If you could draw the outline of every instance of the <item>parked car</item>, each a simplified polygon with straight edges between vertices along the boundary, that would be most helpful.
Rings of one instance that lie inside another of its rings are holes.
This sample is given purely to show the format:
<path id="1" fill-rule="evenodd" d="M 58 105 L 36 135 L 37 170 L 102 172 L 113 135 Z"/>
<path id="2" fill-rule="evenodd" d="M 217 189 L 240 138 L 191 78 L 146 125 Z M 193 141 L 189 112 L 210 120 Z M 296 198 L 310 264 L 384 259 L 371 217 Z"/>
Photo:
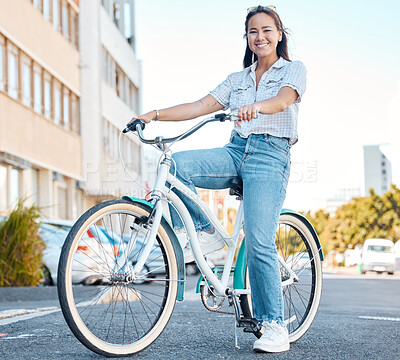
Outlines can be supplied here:
<path id="1" fill-rule="evenodd" d="M 119 244 L 116 236 L 111 236 L 112 232 L 101 227 L 96 226 L 92 226 L 86 233 L 78 247 L 74 261 L 72 275 L 72 282 L 76 284 L 97 284 L 108 280 L 105 276 L 114 265 L 118 257 L 122 255 L 122 248 Z M 64 220 L 55 220 L 41 219 L 41 224 L 39 230 L 47 248 L 43 251 L 43 258 L 45 274 L 44 284 L 57 284 L 58 261 L 61 253 L 61 249 L 68 234 L 73 225 L 73 222 Z"/>
<path id="2" fill-rule="evenodd" d="M 361 271 L 363 274 L 367 271 L 374 271 L 380 273 L 387 271 L 390 274 L 394 274 L 395 266 L 395 259 L 394 244 L 392 241 L 385 239 L 369 239 L 364 242 L 362 254 L 361 265 Z"/>
<path id="3" fill-rule="evenodd" d="M 97 256 L 100 250 L 97 240 L 88 237 L 79 244 L 74 259 L 72 275 L 72 282 L 76 284 L 93 284 L 101 281 L 102 279 L 101 273 L 102 261 L 101 257 Z M 44 284 L 49 285 L 56 284 L 57 282 L 58 261 L 61 253 L 61 249 L 68 234 L 68 231 L 53 224 L 42 223 L 39 228 L 39 232 L 46 246 L 43 252 L 43 263 L 45 273 Z"/>

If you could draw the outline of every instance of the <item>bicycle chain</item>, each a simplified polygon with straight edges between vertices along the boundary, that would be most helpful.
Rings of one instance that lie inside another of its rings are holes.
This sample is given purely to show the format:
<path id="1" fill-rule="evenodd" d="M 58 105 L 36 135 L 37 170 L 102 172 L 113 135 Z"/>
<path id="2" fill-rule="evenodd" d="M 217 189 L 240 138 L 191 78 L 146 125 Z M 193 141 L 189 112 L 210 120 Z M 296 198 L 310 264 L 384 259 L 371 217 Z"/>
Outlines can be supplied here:
<path id="1" fill-rule="evenodd" d="M 215 309 L 210 308 L 206 303 L 205 299 L 204 301 L 204 295 L 203 297 L 202 292 L 200 289 L 200 294 L 201 300 L 203 305 L 208 311 L 218 313 L 231 315 L 235 315 L 235 313 L 233 312 L 228 312 Z M 217 296 L 213 295 L 211 295 L 215 297 Z M 232 306 L 230 303 L 229 306 Z M 225 297 L 224 300 L 222 301 L 225 301 Z M 228 300 L 229 302 L 229 297 Z M 203 286 L 205 286 L 204 284 Z"/>

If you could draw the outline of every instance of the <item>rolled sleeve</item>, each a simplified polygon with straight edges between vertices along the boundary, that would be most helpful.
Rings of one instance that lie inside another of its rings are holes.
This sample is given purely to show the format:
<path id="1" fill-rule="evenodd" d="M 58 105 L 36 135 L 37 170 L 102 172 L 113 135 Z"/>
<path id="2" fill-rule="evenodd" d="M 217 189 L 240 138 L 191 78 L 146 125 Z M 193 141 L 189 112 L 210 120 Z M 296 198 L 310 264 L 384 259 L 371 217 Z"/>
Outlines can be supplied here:
<path id="1" fill-rule="evenodd" d="M 300 102 L 303 95 L 306 89 L 306 77 L 307 71 L 304 65 L 301 61 L 295 61 L 291 63 L 291 64 L 282 82 L 281 87 L 286 87 L 284 86 L 290 87 L 297 92 L 299 96 L 296 102 Z"/>
<path id="2" fill-rule="evenodd" d="M 230 96 L 233 89 L 231 76 L 228 76 L 226 80 L 225 80 L 215 88 L 215 89 L 210 92 L 210 95 L 214 97 L 224 108 L 224 110 L 228 109 L 230 104 Z"/>

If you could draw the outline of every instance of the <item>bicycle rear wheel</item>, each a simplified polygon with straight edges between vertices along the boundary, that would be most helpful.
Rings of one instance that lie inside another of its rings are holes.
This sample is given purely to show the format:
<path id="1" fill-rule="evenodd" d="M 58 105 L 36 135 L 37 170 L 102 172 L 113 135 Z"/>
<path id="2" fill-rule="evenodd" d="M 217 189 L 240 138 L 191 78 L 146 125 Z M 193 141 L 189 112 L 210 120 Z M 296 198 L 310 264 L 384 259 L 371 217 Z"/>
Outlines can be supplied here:
<path id="1" fill-rule="evenodd" d="M 89 349 L 101 355 L 116 357 L 132 355 L 142 350 L 156 340 L 165 327 L 172 313 L 176 301 L 178 282 L 178 272 L 176 258 L 172 245 L 165 229 L 160 225 L 154 246 L 139 276 L 134 279 L 129 277 L 133 264 L 137 262 L 146 242 L 146 236 L 151 230 L 143 226 L 143 218 L 150 214 L 137 204 L 121 200 L 112 200 L 97 205 L 83 214 L 70 231 L 61 253 L 58 274 L 58 291 L 61 308 L 66 321 L 75 336 Z M 75 284 L 82 279 L 91 279 L 85 283 L 98 284 L 94 286 L 81 286 Z"/>
<path id="2" fill-rule="evenodd" d="M 313 236 L 303 220 L 299 217 L 293 214 L 282 214 L 279 219 L 279 223 L 276 235 L 276 244 L 278 252 L 282 257 L 290 268 L 299 278 L 298 282 L 294 282 L 283 287 L 284 311 L 284 319 L 289 332 L 289 341 L 294 342 L 301 338 L 310 327 L 316 315 L 320 301 L 322 289 L 322 267 L 318 249 Z M 242 295 L 240 298 L 241 309 L 244 317 L 251 318 L 252 314 L 251 295 Z M 281 266 L 282 282 L 288 278 L 288 272 Z M 246 266 L 245 287 L 250 289 L 249 279 Z M 259 332 L 255 334 L 259 338 L 263 333 Z"/>

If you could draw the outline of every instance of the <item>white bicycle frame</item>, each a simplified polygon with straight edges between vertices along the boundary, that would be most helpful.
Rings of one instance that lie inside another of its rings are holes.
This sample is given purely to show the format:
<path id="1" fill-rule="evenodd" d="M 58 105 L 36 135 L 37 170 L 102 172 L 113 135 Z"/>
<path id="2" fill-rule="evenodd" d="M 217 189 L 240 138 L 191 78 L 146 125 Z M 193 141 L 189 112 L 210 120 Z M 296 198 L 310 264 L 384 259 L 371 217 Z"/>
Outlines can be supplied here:
<path id="1" fill-rule="evenodd" d="M 243 224 L 243 204 L 241 200 L 232 236 L 228 234 L 219 221 L 200 197 L 169 172 L 171 164 L 171 156 L 164 150 L 164 157 L 159 166 L 155 183 L 150 202 L 155 203 L 155 207 L 153 223 L 150 231 L 147 237 L 147 243 L 144 248 L 142 254 L 133 268 L 133 278 L 135 278 L 141 271 L 154 244 L 163 212 L 163 202 L 159 200 L 167 200 L 173 204 L 180 215 L 185 226 L 195 260 L 203 276 L 207 279 L 214 289 L 214 293 L 219 296 L 226 296 L 231 294 L 233 290 L 235 295 L 244 294 L 250 294 L 250 289 L 229 289 L 228 284 L 240 231 Z M 207 217 L 216 230 L 224 240 L 228 247 L 228 251 L 221 280 L 218 279 L 206 261 L 201 250 L 193 221 L 187 208 L 178 196 L 165 185 L 167 181 L 174 188 L 194 202 Z M 287 271 L 290 277 L 281 284 L 284 286 L 288 285 L 299 279 L 293 271 L 285 262 L 282 257 L 278 254 L 278 258 L 280 263 Z"/>

